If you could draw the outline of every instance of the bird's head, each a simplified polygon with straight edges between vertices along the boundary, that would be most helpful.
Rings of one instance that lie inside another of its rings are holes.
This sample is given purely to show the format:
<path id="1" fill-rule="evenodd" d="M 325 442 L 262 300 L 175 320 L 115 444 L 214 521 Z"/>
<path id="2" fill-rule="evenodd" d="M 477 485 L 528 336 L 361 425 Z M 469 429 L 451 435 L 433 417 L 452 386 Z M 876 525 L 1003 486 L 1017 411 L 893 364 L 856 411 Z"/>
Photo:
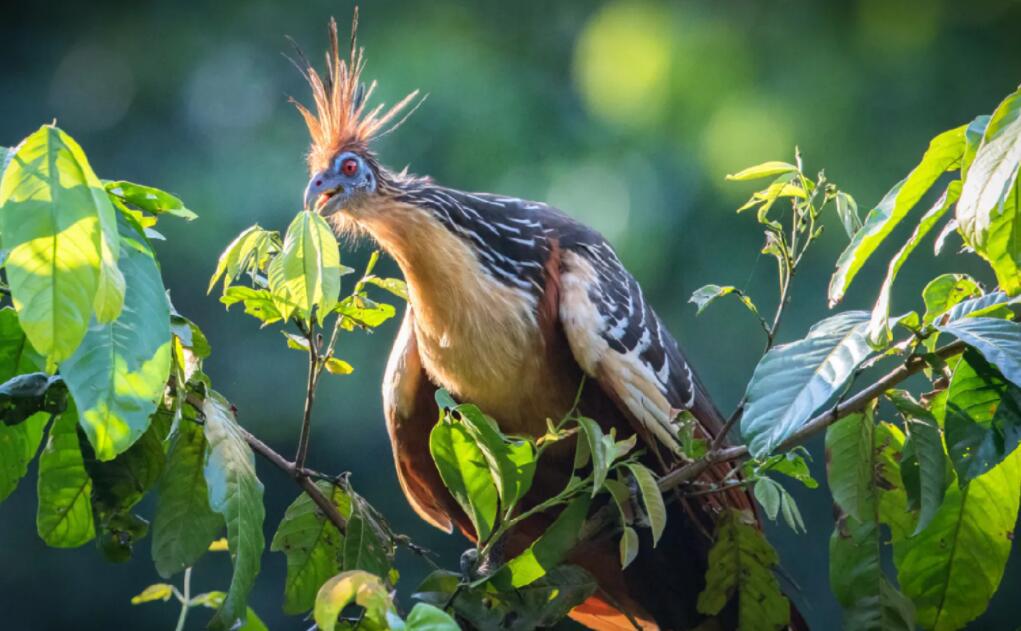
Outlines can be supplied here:
<path id="1" fill-rule="evenodd" d="M 330 21 L 331 48 L 326 57 L 326 71 L 322 75 L 301 55 L 299 67 L 312 89 L 314 111 L 295 101 L 296 106 L 307 124 L 311 137 L 311 144 L 307 158 L 310 177 L 304 196 L 304 206 L 332 219 L 338 228 L 351 227 L 344 224 L 357 223 L 371 213 L 382 212 L 394 190 L 395 176 L 380 165 L 370 148 L 371 141 L 398 126 L 405 118 L 397 118 L 416 99 L 418 92 L 413 92 L 387 110 L 382 104 L 369 109 L 367 105 L 376 85 L 374 81 L 366 86 L 360 78 L 364 65 L 364 51 L 356 45 L 357 9 L 353 21 L 349 55 L 346 60 L 341 58 L 335 19 Z"/>

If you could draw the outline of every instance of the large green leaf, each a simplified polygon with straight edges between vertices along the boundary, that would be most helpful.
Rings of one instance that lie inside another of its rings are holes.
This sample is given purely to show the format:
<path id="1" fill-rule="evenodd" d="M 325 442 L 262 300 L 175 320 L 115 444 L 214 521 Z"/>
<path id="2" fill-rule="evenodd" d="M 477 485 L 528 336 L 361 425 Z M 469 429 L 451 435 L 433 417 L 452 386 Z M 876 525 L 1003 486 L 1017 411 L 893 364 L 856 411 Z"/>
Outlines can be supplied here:
<path id="1" fill-rule="evenodd" d="M 287 575 L 284 588 L 284 612 L 291 614 L 301 614 L 311 609 L 315 602 L 315 596 L 322 584 L 340 571 L 340 558 L 343 552 L 344 537 L 325 516 L 308 495 L 303 493 L 288 507 L 272 541 L 270 550 L 284 553 L 287 558 Z M 342 515 L 349 517 L 351 513 L 350 498 L 337 486 L 325 481 L 321 481 L 316 484 L 319 489 L 337 508 Z"/>
<path id="2" fill-rule="evenodd" d="M 589 495 L 583 494 L 571 501 L 560 513 L 547 530 L 523 552 L 508 562 L 490 577 L 486 579 L 499 589 L 506 591 L 528 585 L 542 578 L 552 569 L 564 561 L 567 555 L 578 542 L 591 500 Z"/>
<path id="3" fill-rule="evenodd" d="M 964 274 L 942 274 L 929 282 L 923 290 L 922 296 L 926 309 L 922 320 L 923 324 L 930 324 L 940 315 L 946 312 L 959 303 L 969 298 L 982 295 L 981 288 L 973 278 Z"/>
<path id="4" fill-rule="evenodd" d="M 23 328 L 34 348 L 47 357 L 51 368 L 71 355 L 86 334 L 103 273 L 105 291 L 102 313 L 108 319 L 115 314 L 111 305 L 116 289 L 110 266 L 116 260 L 119 243 L 111 239 L 110 226 L 115 225 L 115 212 L 101 183 L 92 170 L 83 152 L 76 142 L 58 128 L 47 124 L 24 140 L 19 146 L 0 182 L 0 231 L 3 247 L 9 251 L 6 267 L 13 302 Z"/>
<path id="5" fill-rule="evenodd" d="M 952 485 L 938 513 L 928 527 L 917 536 L 894 543 L 899 583 L 916 606 L 918 621 L 923 627 L 937 631 L 959 629 L 985 611 L 989 601 L 999 585 L 1010 552 L 1021 492 L 1021 451 L 1015 451 L 1013 455 L 963 488 Z"/>
<path id="6" fill-rule="evenodd" d="M 77 547 L 91 540 L 95 535 L 94 523 L 91 502 L 92 483 L 85 469 L 77 431 L 77 415 L 72 404 L 51 426 L 48 441 L 40 456 L 37 491 L 38 497 L 37 530 L 41 538 L 51 547 Z"/>
<path id="7" fill-rule="evenodd" d="M 710 550 L 705 589 L 698 595 L 697 610 L 706 615 L 717 615 L 731 600 L 736 600 L 739 628 L 745 631 L 772 630 L 781 628 L 789 623 L 790 607 L 780 588 L 772 569 L 780 563 L 777 554 L 747 514 L 736 510 L 729 510 L 720 515 L 715 534 L 715 542 Z"/>
<path id="8" fill-rule="evenodd" d="M 845 629 L 913 629 L 913 616 L 910 603 L 890 585 L 881 568 L 881 538 L 880 534 L 881 500 L 884 489 L 895 488 L 898 482 L 896 468 L 883 458 L 887 434 L 878 430 L 872 419 L 872 410 L 848 416 L 828 427 L 826 437 L 827 471 L 838 523 L 830 540 L 830 579 L 832 590 L 845 611 Z"/>
<path id="9" fill-rule="evenodd" d="M 952 321 L 937 327 L 943 332 L 953 335 L 983 355 L 985 359 L 997 367 L 1006 379 L 1021 387 L 1021 324 L 997 318 L 981 317 L 970 317 Z"/>
<path id="10" fill-rule="evenodd" d="M 44 427 L 49 418 L 49 414 L 42 412 L 38 412 L 20 424 L 10 426 L 0 422 L 0 501 L 6 499 L 17 487 L 20 481 L 27 472 L 29 462 L 34 458 L 40 444 Z"/>
<path id="11" fill-rule="evenodd" d="M 842 389 L 858 366 L 872 353 L 864 336 L 870 314 L 860 311 L 850 311 L 833 316 L 816 324 L 804 339 L 773 348 L 759 361 L 747 390 L 747 404 L 741 422 L 741 431 L 753 456 L 760 457 L 767 454 L 797 430 Z"/>
<path id="12" fill-rule="evenodd" d="M 1008 382 L 977 353 L 970 351 L 956 365 L 947 393 L 944 426 L 949 453 L 961 485 L 982 474 L 998 464 L 1021 444 L 1021 389 Z"/>
<path id="13" fill-rule="evenodd" d="M 444 484 L 472 521 L 480 541 L 485 541 L 492 532 L 497 516 L 499 493 L 482 451 L 463 424 L 451 418 L 451 414 L 445 414 L 432 430 L 430 436 L 430 451 Z"/>
<path id="14" fill-rule="evenodd" d="M 1021 157 L 1021 88 L 999 104 L 989 120 L 980 146 L 968 171 L 957 210 L 959 228 L 967 243 L 992 265 L 1002 289 L 1012 296 L 1021 292 L 1021 277 L 1018 266 L 1021 262 L 1021 220 L 1019 216 L 1017 176 Z"/>
<path id="15" fill-rule="evenodd" d="M 945 132 L 933 138 L 921 161 L 902 181 L 895 185 L 867 215 L 862 228 L 856 232 L 850 243 L 838 259 L 837 268 L 830 281 L 828 296 L 831 305 L 840 302 L 853 279 L 867 260 L 943 173 L 958 166 L 965 148 L 965 125 Z"/>
<path id="16" fill-rule="evenodd" d="M 152 527 L 152 555 L 156 569 L 162 577 L 166 578 L 196 563 L 223 529 L 225 519 L 210 508 L 207 486 L 203 471 L 206 449 L 206 440 L 202 426 L 195 422 L 191 409 L 186 406 L 182 411 L 185 415 L 178 423 L 170 438 L 165 470 L 159 484 L 157 505 Z"/>
<path id="17" fill-rule="evenodd" d="M 204 429 L 208 444 L 204 469 L 205 480 L 208 487 L 209 506 L 223 517 L 226 524 L 229 549 L 234 571 L 227 597 L 210 624 L 212 629 L 230 629 L 239 621 L 244 621 L 247 610 L 247 599 L 260 567 L 260 560 L 265 544 L 262 528 L 265 515 L 263 500 L 263 486 L 256 475 L 254 457 L 233 416 L 228 402 L 213 391 L 203 401 Z"/>
<path id="18" fill-rule="evenodd" d="M 501 433 L 494 420 L 488 417 L 474 404 L 461 404 L 454 409 L 465 429 L 474 441 L 483 455 L 500 497 L 502 510 L 506 511 L 528 492 L 531 486 L 536 466 L 536 454 L 533 442 L 525 440 L 508 438 Z"/>
<path id="19" fill-rule="evenodd" d="M 419 603 L 414 606 L 405 622 L 405 631 L 459 631 L 460 627 L 450 615 L 437 607 L 424 603 Z"/>
<path id="20" fill-rule="evenodd" d="M 114 181 L 106 183 L 105 187 L 109 194 L 140 209 L 155 215 L 168 214 L 190 221 L 198 217 L 194 212 L 185 207 L 182 201 L 175 196 L 159 189 L 126 181 Z"/>
<path id="21" fill-rule="evenodd" d="M 116 320 L 107 324 L 93 323 L 78 349 L 62 366 L 61 372 L 79 408 L 80 421 L 99 460 L 109 460 L 127 449 L 145 432 L 151 416 L 161 399 L 171 368 L 170 311 L 161 276 L 154 257 L 148 249 L 126 239 L 121 251 L 121 265 L 127 284 L 123 310 Z"/>
<path id="22" fill-rule="evenodd" d="M 336 306 L 340 289 L 341 269 L 338 244 L 331 229 L 322 217 L 306 209 L 297 215 L 287 230 L 281 252 L 270 264 L 268 270 L 268 281 L 279 310 L 287 321 L 293 312 L 306 320 L 310 318 L 313 308 L 317 308 L 321 320 Z"/>
<path id="23" fill-rule="evenodd" d="M 875 347 L 881 348 L 887 345 L 892 339 L 889 320 L 891 294 L 894 282 L 900 269 L 921 241 L 950 208 L 960 195 L 961 185 L 958 179 L 949 184 L 947 188 L 936 202 L 923 216 L 907 241 L 889 263 L 888 270 L 873 309 L 867 335 L 869 343 Z"/>
<path id="24" fill-rule="evenodd" d="M 115 459 L 108 461 L 98 461 L 85 445 L 84 449 L 86 468 L 93 483 L 93 505 L 98 518 L 132 508 L 160 480 L 166 461 L 163 443 L 169 428 L 169 418 L 163 414 L 158 422 L 154 421 L 140 439 Z"/>
<path id="25" fill-rule="evenodd" d="M 939 421 L 931 411 L 916 401 L 906 391 L 890 391 L 888 396 L 904 419 L 908 434 L 900 464 L 900 470 L 911 508 L 920 511 L 915 533 L 926 527 L 942 503 L 946 488 L 951 480 L 949 460 L 944 447 Z"/>

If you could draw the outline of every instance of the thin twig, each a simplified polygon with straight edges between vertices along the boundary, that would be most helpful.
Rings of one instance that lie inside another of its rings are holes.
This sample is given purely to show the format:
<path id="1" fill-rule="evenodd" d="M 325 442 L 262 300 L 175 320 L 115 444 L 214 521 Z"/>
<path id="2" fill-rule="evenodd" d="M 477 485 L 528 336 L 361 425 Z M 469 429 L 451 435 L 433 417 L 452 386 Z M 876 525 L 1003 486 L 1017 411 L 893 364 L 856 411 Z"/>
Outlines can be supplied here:
<path id="1" fill-rule="evenodd" d="M 308 451 L 311 431 L 311 415 L 320 368 L 318 356 L 318 343 L 314 327 L 306 330 L 302 327 L 302 331 L 305 335 L 308 345 L 309 364 L 306 393 L 303 415 L 295 461 L 297 469 L 304 469 Z"/>

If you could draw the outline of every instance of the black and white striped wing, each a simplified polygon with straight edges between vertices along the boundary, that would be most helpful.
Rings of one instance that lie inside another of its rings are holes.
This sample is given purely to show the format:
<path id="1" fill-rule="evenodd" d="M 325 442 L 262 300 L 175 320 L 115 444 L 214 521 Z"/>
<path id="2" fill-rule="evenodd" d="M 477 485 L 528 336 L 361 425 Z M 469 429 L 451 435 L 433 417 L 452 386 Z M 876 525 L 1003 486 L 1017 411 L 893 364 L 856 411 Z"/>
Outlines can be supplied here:
<path id="1" fill-rule="evenodd" d="M 606 242 L 601 239 L 568 244 L 562 253 L 559 316 L 573 355 L 583 370 L 614 398 L 631 419 L 675 452 L 679 448 L 677 416 L 681 410 L 690 410 L 701 425 L 703 435 L 713 436 L 723 427 L 719 415 L 676 343 L 653 310 L 645 301 L 640 287 Z"/>

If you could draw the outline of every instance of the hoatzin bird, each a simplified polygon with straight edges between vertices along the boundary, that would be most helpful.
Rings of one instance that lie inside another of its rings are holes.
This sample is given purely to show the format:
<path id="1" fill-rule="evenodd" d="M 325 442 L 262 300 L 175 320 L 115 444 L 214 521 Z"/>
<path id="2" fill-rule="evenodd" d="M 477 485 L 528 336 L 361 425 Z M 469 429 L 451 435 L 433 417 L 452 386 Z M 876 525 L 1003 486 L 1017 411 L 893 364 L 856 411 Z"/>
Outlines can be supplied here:
<path id="1" fill-rule="evenodd" d="M 408 306 L 389 359 L 383 386 L 385 414 L 399 481 L 411 505 L 424 520 L 448 533 L 455 525 L 472 538 L 471 523 L 444 486 L 429 452 L 429 434 L 439 417 L 433 393 L 443 386 L 459 401 L 476 403 L 507 433 L 543 435 L 547 418 L 559 419 L 571 409 L 584 376 L 588 376 L 580 398 L 580 411 L 623 436 L 638 434 L 646 450 L 648 464 L 662 472 L 677 461 L 677 414 L 686 409 L 695 416 L 701 436 L 713 438 L 722 428 L 721 418 L 694 371 L 608 242 L 599 233 L 546 204 L 486 193 L 469 193 L 438 185 L 430 179 L 393 171 L 380 164 L 371 148 L 371 140 L 388 129 L 416 98 L 416 91 L 389 109 L 366 105 L 376 84 L 362 85 L 363 51 L 356 46 L 353 27 L 349 59 L 341 59 L 335 22 L 331 21 L 332 46 L 324 75 L 305 61 L 301 68 L 313 91 L 314 111 L 296 103 L 312 136 L 305 204 L 327 217 L 340 233 L 370 236 L 399 264 L 408 285 Z M 579 544 L 568 560 L 587 569 L 598 581 L 598 592 L 571 613 L 572 618 L 594 629 L 631 629 L 635 621 L 646 629 L 685 629 L 702 622 L 694 604 L 703 584 L 714 514 L 724 507 L 753 508 L 745 491 L 732 490 L 671 503 L 666 532 L 656 548 L 644 541 L 638 559 L 622 572 L 616 542 L 606 537 Z M 536 502 L 562 489 L 572 469 L 572 448 L 547 451 L 537 473 L 529 501 Z M 506 554 L 516 554 L 542 533 L 554 515 L 541 515 L 520 525 L 506 542 Z M 706 473 L 705 480 L 719 480 L 731 470 L 722 464 Z"/>

